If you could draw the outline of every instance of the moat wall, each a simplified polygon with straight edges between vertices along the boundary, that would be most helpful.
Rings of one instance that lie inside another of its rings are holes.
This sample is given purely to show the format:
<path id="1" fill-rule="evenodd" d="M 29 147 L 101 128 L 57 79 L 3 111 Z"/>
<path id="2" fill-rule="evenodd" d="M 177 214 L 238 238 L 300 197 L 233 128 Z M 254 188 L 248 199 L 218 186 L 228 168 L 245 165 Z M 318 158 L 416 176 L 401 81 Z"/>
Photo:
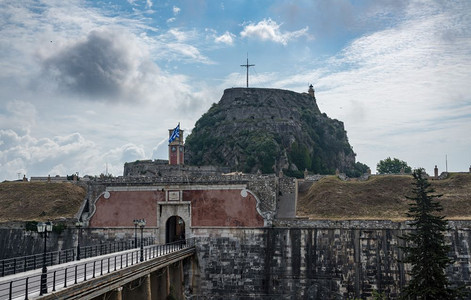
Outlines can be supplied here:
<path id="1" fill-rule="evenodd" d="M 319 222 L 306 227 L 308 222 L 290 222 L 289 227 L 242 229 L 200 228 L 194 229 L 194 235 L 198 237 L 197 250 L 199 281 L 196 299 L 252 299 L 256 298 L 287 299 L 349 299 L 370 297 L 374 291 L 381 292 L 394 300 L 408 279 L 407 271 L 409 266 L 398 262 L 402 257 L 402 251 L 398 248 L 403 242 L 399 237 L 407 231 L 407 225 L 403 223 L 383 222 Z M 450 255 L 456 262 L 446 270 L 453 284 L 470 286 L 469 245 L 471 241 L 469 222 L 450 222 L 451 228 L 446 238 L 451 245 Z"/>

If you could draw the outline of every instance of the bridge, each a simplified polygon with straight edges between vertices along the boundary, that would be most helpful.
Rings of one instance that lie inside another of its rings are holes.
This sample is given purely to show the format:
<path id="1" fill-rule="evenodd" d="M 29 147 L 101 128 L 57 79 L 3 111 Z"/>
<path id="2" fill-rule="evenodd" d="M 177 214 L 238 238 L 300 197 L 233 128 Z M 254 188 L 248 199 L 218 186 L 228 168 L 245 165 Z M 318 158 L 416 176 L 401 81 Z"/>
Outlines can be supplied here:
<path id="1" fill-rule="evenodd" d="M 120 300 L 124 298 L 137 299 L 165 299 L 169 294 L 178 295 L 183 295 L 183 264 L 186 258 L 191 258 L 195 253 L 195 243 L 193 238 L 188 240 L 161 245 L 153 245 L 141 248 L 117 252 L 52 266 L 44 273 L 39 269 L 6 276 L 0 279 L 0 299 L 78 299 L 107 299 Z"/>

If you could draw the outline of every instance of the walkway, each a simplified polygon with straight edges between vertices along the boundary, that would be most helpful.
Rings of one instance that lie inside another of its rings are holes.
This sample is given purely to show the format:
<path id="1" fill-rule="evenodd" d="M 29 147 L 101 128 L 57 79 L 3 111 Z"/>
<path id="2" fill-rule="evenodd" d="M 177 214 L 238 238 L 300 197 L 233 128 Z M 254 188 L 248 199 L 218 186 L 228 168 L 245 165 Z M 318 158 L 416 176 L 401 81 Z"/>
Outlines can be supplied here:
<path id="1" fill-rule="evenodd" d="M 194 247 L 194 239 L 188 239 L 184 243 L 180 242 L 163 245 L 156 245 L 148 246 L 143 249 L 136 249 L 119 252 L 66 263 L 49 267 L 47 273 L 47 288 L 48 294 L 56 294 L 60 291 L 81 283 L 132 267 L 150 261 L 173 254 L 177 254 L 186 250 Z M 32 299 L 40 297 L 41 269 L 38 269 L 18 274 L 7 276 L 0 278 L 0 299 Z M 100 283 L 94 287 L 90 287 L 96 295 L 100 287 Z M 166 260 L 161 260 L 163 264 Z"/>

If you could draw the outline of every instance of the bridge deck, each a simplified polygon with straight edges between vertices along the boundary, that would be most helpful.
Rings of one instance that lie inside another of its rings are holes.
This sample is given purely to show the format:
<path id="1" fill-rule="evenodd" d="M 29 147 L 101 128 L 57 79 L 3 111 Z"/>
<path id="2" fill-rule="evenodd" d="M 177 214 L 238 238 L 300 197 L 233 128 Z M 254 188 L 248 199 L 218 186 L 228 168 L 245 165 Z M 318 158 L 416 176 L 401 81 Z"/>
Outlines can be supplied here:
<path id="1" fill-rule="evenodd" d="M 145 247 L 142 251 L 140 249 L 130 250 L 120 252 L 67 263 L 50 267 L 47 272 L 47 294 L 40 295 L 41 278 L 42 274 L 41 270 L 35 270 L 19 274 L 4 277 L 0 279 L 0 299 L 55 299 L 59 298 L 76 299 L 90 299 L 129 282 L 194 254 L 194 241 L 191 239 L 181 242 L 163 245 L 154 245 Z"/>

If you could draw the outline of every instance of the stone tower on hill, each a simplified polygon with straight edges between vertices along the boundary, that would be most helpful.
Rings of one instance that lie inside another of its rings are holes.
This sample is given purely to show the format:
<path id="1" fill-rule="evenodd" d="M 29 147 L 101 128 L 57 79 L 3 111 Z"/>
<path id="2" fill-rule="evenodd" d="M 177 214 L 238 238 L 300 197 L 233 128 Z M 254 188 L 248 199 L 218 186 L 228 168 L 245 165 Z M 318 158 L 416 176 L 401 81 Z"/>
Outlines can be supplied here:
<path id="1" fill-rule="evenodd" d="M 350 145 L 342 122 L 328 117 L 325 113 L 321 113 L 317 105 L 312 85 L 308 93 L 297 93 L 292 91 L 277 89 L 247 88 L 236 88 L 226 89 L 219 103 L 215 104 L 197 121 L 193 130 L 186 140 L 186 163 L 190 165 L 212 165 L 229 167 L 233 171 L 240 171 L 248 173 L 277 173 L 281 171 L 288 175 L 300 176 L 306 170 L 313 173 L 332 174 L 337 170 L 347 174 L 355 172 L 355 154 Z"/>

